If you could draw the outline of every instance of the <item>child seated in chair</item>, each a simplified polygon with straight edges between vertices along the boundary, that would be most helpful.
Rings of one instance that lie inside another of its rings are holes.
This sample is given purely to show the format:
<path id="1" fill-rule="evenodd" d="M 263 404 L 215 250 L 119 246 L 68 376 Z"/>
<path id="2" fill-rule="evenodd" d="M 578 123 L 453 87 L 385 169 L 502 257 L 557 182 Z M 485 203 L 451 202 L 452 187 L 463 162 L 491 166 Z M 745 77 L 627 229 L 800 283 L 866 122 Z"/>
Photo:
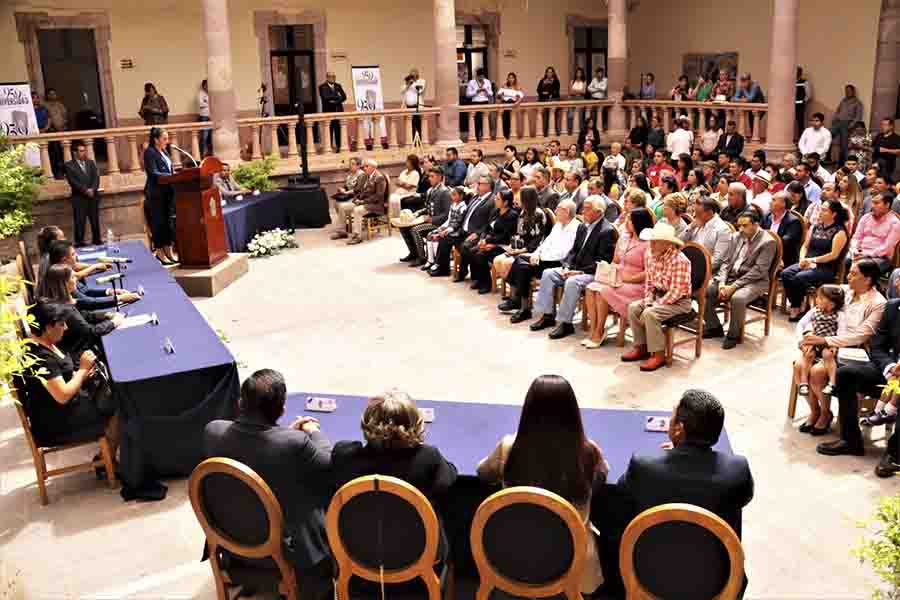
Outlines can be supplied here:
<path id="1" fill-rule="evenodd" d="M 839 285 L 823 285 L 818 288 L 815 299 L 815 308 L 813 308 L 805 334 L 810 333 L 817 336 L 825 337 L 837 335 L 838 329 L 838 314 L 844 305 L 844 293 Z M 823 346 L 817 346 L 805 345 L 800 348 L 801 354 L 800 362 L 801 366 L 798 383 L 798 394 L 802 396 L 809 396 L 809 377 L 810 371 L 817 358 L 821 358 L 828 374 L 829 382 L 822 392 L 827 396 L 831 395 L 836 378 L 837 367 L 836 350 Z"/>
<path id="2" fill-rule="evenodd" d="M 462 229 L 462 225 L 467 208 L 465 200 L 465 188 L 458 186 L 451 189 L 451 205 L 448 219 L 440 226 L 429 233 L 426 242 L 426 265 L 421 268 L 424 270 L 437 272 L 439 268 L 437 257 L 440 240 L 449 236 L 453 237 L 458 236 Z"/>
<path id="3" fill-rule="evenodd" d="M 893 423 L 897 420 L 898 408 L 898 392 L 890 387 L 885 386 L 873 412 L 862 419 L 859 424 L 865 427 L 873 427 Z M 898 380 L 888 378 L 888 385 Z"/>

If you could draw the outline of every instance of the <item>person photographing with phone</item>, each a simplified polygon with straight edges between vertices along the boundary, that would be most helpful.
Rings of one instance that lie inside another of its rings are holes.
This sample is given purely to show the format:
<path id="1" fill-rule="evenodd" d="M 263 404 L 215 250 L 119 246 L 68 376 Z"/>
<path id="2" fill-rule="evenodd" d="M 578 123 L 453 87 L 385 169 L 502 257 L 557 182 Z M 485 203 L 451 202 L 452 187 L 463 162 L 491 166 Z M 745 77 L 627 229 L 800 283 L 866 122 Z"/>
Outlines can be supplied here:
<path id="1" fill-rule="evenodd" d="M 426 82 L 420 75 L 418 68 L 413 67 L 404 79 L 404 82 L 401 89 L 402 102 L 404 107 L 415 110 L 416 114 L 424 108 L 424 100 L 425 96 Z M 412 119 L 413 136 L 417 135 L 421 137 L 421 115 L 415 114 Z"/>

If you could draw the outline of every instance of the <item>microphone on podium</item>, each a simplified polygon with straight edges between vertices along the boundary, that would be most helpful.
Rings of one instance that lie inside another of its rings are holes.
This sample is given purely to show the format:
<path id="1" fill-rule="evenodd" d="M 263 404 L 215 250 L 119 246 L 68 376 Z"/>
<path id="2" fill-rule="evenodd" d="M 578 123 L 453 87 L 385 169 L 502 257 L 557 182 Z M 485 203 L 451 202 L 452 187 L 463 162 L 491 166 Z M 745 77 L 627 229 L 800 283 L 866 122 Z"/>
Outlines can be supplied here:
<path id="1" fill-rule="evenodd" d="M 175 144 L 170 142 L 170 146 L 183 155 L 188 157 L 193 163 L 194 167 L 199 166 L 198 162 L 194 159 L 192 155 Z"/>
<path id="2" fill-rule="evenodd" d="M 119 279 L 123 276 L 120 272 L 115 274 L 112 274 L 107 276 L 99 277 L 96 280 L 98 284 L 102 284 L 111 282 Z"/>
<path id="3" fill-rule="evenodd" d="M 103 256 L 105 257 L 100 257 L 96 260 L 101 263 L 111 264 L 120 263 L 128 263 L 132 262 L 132 259 L 125 257 L 109 257 Z"/>

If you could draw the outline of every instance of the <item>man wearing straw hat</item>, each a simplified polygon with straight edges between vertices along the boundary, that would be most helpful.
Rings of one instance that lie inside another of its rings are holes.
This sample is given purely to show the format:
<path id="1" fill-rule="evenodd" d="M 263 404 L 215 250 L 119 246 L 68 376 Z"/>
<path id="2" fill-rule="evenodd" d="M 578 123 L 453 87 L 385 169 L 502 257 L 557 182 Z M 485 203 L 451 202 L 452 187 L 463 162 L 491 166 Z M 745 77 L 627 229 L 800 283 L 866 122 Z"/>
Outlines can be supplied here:
<path id="1" fill-rule="evenodd" d="M 665 338 L 662 323 L 675 316 L 691 312 L 691 262 L 680 251 L 683 243 L 675 233 L 674 227 L 660 220 L 653 228 L 641 231 L 640 239 L 650 242 L 650 250 L 646 266 L 644 298 L 631 303 L 628 308 L 628 316 L 634 339 L 634 347 L 620 358 L 624 362 L 643 361 L 640 366 L 641 371 L 654 371 L 665 364 Z"/>

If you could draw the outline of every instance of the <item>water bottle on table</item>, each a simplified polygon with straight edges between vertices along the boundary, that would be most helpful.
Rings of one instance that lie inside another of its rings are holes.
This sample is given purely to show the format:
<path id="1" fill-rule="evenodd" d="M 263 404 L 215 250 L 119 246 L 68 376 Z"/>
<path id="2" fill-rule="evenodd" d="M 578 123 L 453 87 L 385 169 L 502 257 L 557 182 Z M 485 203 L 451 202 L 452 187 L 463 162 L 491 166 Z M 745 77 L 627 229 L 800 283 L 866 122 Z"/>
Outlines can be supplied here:
<path id="1" fill-rule="evenodd" d="M 108 254 L 118 254 L 119 250 L 117 242 L 113 231 L 111 228 L 107 228 L 106 237 L 107 235 L 106 245 Z"/>

